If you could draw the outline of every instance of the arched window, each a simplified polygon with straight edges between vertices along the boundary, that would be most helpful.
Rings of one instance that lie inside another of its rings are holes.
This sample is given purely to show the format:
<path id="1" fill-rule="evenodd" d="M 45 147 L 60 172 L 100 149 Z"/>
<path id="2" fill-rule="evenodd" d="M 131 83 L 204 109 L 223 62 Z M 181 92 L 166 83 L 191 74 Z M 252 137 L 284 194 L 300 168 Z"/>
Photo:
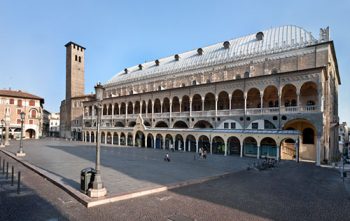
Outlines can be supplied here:
<path id="1" fill-rule="evenodd" d="M 303 131 L 303 144 L 314 144 L 314 130 L 310 128 L 305 128 Z"/>
<path id="2" fill-rule="evenodd" d="M 36 118 L 36 110 L 31 110 L 31 116 L 32 118 Z"/>
<path id="3" fill-rule="evenodd" d="M 244 74 L 244 78 L 249 78 L 250 77 L 250 73 L 249 72 L 245 72 Z"/>
<path id="4" fill-rule="evenodd" d="M 312 100 L 308 100 L 307 102 L 307 106 L 314 106 L 315 104 L 316 103 Z"/>
<path id="5" fill-rule="evenodd" d="M 193 80 L 192 83 L 192 85 L 196 85 L 197 84 L 196 80 Z"/>

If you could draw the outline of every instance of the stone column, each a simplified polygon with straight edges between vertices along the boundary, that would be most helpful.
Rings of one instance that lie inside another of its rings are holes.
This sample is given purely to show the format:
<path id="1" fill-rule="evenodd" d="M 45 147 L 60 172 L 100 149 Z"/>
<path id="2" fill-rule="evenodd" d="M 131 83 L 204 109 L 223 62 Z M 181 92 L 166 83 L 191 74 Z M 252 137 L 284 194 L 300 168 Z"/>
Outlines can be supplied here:
<path id="1" fill-rule="evenodd" d="M 217 116 L 217 111 L 218 107 L 217 109 L 218 103 L 218 98 L 216 95 L 215 100 L 215 116 Z"/>
<path id="2" fill-rule="evenodd" d="M 159 102 L 161 103 L 161 113 L 163 113 L 163 101 Z"/>
<path id="3" fill-rule="evenodd" d="M 169 114 L 169 118 L 170 126 L 172 122 L 171 118 L 172 120 L 172 101 L 170 101 L 170 107 Z"/>
<path id="4" fill-rule="evenodd" d="M 242 159 L 243 155 L 243 145 L 240 145 L 240 156 Z"/>
<path id="5" fill-rule="evenodd" d="M 118 134 L 118 146 L 120 146 L 120 134 Z"/>
<path id="6" fill-rule="evenodd" d="M 212 154 L 212 139 L 210 142 L 210 154 Z"/>
<path id="7" fill-rule="evenodd" d="M 190 99 L 190 118 L 192 115 L 192 96 Z"/>
<path id="8" fill-rule="evenodd" d="M 118 110 L 119 110 L 118 114 L 120 117 L 121 113 L 121 105 L 118 105 Z"/>
<path id="9" fill-rule="evenodd" d="M 196 140 L 196 153 L 200 152 L 199 151 L 199 140 Z"/>
<path id="10" fill-rule="evenodd" d="M 114 112 L 114 104 L 112 104 L 112 112 L 111 116 L 112 114 L 112 118 L 113 120 Z"/>
<path id="11" fill-rule="evenodd" d="M 111 135 L 111 144 L 114 145 L 114 132 L 112 132 Z"/>
<path id="12" fill-rule="evenodd" d="M 298 112 L 301 108 L 300 96 L 300 92 L 297 91 L 297 102 Z"/>
<path id="13" fill-rule="evenodd" d="M 156 149 L 156 136 L 153 136 L 154 140 L 153 138 L 153 144 L 154 142 L 153 148 Z"/>
<path id="14" fill-rule="evenodd" d="M 258 143 L 257 148 L 257 159 L 261 158 L 260 157 L 260 145 Z"/>
<path id="15" fill-rule="evenodd" d="M 180 99 L 179 98 L 179 103 L 180 107 L 179 112 L 181 113 L 182 104 L 182 100 Z"/>
<path id="16" fill-rule="evenodd" d="M 126 103 L 125 106 L 126 107 L 125 114 L 125 119 L 129 118 L 128 117 L 128 103 Z"/>
<path id="17" fill-rule="evenodd" d="M 227 156 L 227 141 L 225 141 L 225 147 L 224 156 Z"/>
<path id="18" fill-rule="evenodd" d="M 247 112 L 247 95 L 248 94 L 244 93 L 244 113 L 247 114 L 246 110 Z"/>
<path id="19" fill-rule="evenodd" d="M 260 110 L 261 108 L 261 115 L 263 112 L 263 94 L 264 96 L 263 91 L 260 91 L 260 94 L 261 98 L 260 99 L 261 101 L 260 106 L 261 104 Z"/>
<path id="20" fill-rule="evenodd" d="M 279 158 L 280 152 L 280 146 L 276 146 L 276 160 L 278 161 L 280 157 Z"/>
<path id="21" fill-rule="evenodd" d="M 191 143 L 190 140 L 188 140 L 187 149 L 188 152 L 190 152 L 190 147 Z"/>
<path id="22" fill-rule="evenodd" d="M 163 140 L 163 145 L 162 146 L 164 147 L 162 147 L 165 151 L 165 144 L 166 146 L 165 142 L 166 140 L 164 135 Z"/>
<path id="23" fill-rule="evenodd" d="M 320 166 L 321 158 L 321 143 L 322 137 L 318 135 L 316 141 L 317 142 L 316 145 L 316 165 L 319 166 Z"/>
<path id="24" fill-rule="evenodd" d="M 229 94 L 229 110 L 231 110 L 232 106 L 232 101 L 231 103 L 232 99 L 232 94 Z"/>
<path id="25" fill-rule="evenodd" d="M 202 111 L 206 110 L 204 109 L 205 101 L 205 97 L 202 97 Z"/>
<path id="26" fill-rule="evenodd" d="M 148 117 L 148 102 L 146 102 L 146 117 Z"/>
<path id="27" fill-rule="evenodd" d="M 90 143 L 92 143 L 91 138 L 92 138 L 91 134 L 91 130 L 89 134 L 89 139 Z"/>
<path id="28" fill-rule="evenodd" d="M 133 114 L 135 114 L 135 103 L 132 103 L 133 109 Z"/>

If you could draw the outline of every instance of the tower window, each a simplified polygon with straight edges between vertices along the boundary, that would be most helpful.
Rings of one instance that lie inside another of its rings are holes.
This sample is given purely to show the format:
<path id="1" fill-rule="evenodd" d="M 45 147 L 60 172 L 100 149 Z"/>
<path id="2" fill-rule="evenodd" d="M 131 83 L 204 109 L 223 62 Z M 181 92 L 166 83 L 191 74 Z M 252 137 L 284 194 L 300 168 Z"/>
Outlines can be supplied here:
<path id="1" fill-rule="evenodd" d="M 77 55 L 75 55 L 75 61 L 77 61 Z"/>
<path id="2" fill-rule="evenodd" d="M 81 62 L 81 56 L 79 56 L 79 62 Z"/>

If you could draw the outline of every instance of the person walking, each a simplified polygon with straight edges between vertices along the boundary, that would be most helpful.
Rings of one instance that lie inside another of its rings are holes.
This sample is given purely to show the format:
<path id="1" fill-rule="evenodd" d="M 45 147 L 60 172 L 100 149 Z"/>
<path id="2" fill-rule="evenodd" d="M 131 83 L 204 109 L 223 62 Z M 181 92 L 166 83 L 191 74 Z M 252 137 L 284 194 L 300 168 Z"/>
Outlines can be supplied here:
<path id="1" fill-rule="evenodd" d="M 169 153 L 166 153 L 165 158 L 164 156 L 164 161 L 170 162 L 170 158 Z"/>

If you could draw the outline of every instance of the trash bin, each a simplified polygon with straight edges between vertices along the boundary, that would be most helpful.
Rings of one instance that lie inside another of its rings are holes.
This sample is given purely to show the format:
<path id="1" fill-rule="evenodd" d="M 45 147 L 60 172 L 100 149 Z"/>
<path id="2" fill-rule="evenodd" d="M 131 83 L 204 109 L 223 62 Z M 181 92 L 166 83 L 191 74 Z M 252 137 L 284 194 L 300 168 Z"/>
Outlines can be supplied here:
<path id="1" fill-rule="evenodd" d="M 96 172 L 96 170 L 92 168 L 86 168 L 82 170 L 81 171 L 81 184 L 80 188 L 81 192 L 82 192 L 86 194 L 89 188 L 91 188 L 93 179 Z"/>

